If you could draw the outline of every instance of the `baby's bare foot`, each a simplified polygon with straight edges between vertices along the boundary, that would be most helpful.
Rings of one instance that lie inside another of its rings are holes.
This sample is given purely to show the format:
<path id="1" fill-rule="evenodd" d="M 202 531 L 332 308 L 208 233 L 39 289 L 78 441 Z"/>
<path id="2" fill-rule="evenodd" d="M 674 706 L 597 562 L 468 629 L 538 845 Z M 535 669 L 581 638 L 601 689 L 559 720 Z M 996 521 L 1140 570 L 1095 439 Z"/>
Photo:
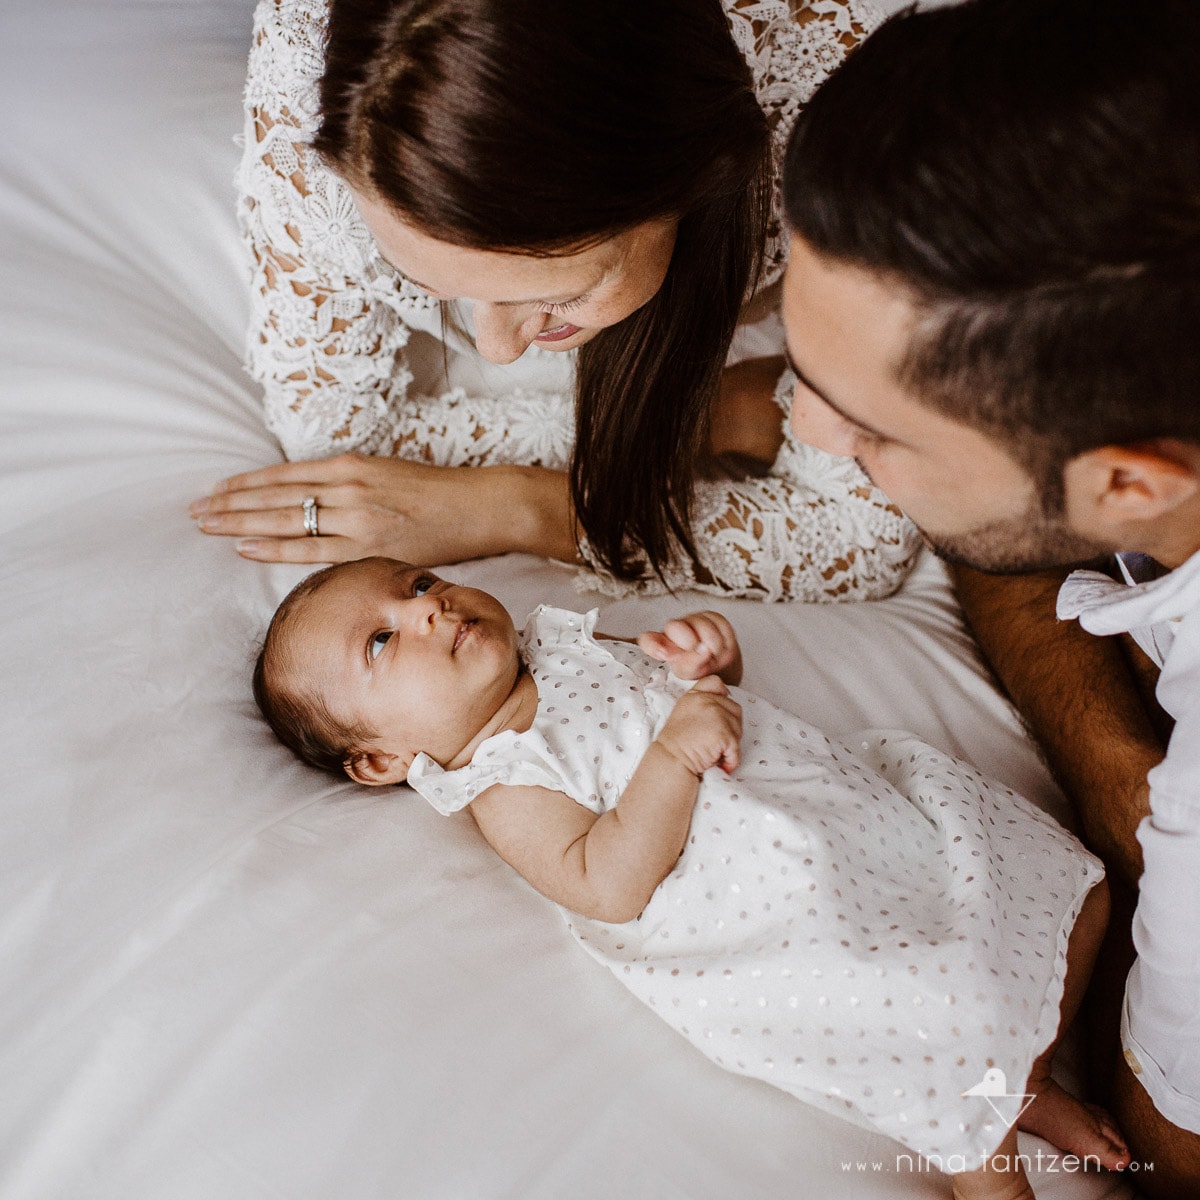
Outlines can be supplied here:
<path id="1" fill-rule="evenodd" d="M 952 1178 L 954 1200 L 1036 1200 L 1018 1152 L 1017 1131 L 1010 1127 L 1001 1143 L 982 1167 L 973 1171 L 955 1174 Z"/>
<path id="2" fill-rule="evenodd" d="M 991 1172 L 971 1172 L 954 1175 L 952 1179 L 952 1193 L 955 1200 L 1037 1200 L 1026 1174 L 1022 1171 L 1015 1175 L 1008 1176 Z"/>
<path id="3" fill-rule="evenodd" d="M 1009 1180 L 991 1177 L 978 1182 L 967 1182 L 963 1175 L 954 1175 L 952 1183 L 952 1193 L 955 1200 L 1036 1200 L 1035 1194 L 1027 1178 L 1022 1175 L 1021 1179 Z"/>
<path id="4" fill-rule="evenodd" d="M 1085 1160 L 1094 1159 L 1107 1169 L 1118 1170 L 1128 1166 L 1131 1157 L 1121 1132 L 1112 1117 L 1099 1106 L 1084 1103 L 1074 1098 L 1052 1079 L 1047 1076 L 1041 1079 L 1030 1078 L 1027 1090 L 1037 1096 L 1024 1111 L 1016 1124 L 1019 1129 L 1040 1136 L 1061 1150 Z"/>

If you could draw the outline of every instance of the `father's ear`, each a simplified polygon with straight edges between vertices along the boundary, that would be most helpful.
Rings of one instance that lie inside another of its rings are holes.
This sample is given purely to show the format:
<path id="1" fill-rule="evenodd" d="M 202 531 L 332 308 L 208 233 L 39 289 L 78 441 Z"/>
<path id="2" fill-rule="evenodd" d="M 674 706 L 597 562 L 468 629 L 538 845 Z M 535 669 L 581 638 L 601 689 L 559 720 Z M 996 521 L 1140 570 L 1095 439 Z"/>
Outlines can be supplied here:
<path id="1" fill-rule="evenodd" d="M 346 773 L 353 781 L 369 786 L 379 786 L 405 783 L 412 760 L 412 756 L 403 756 L 381 751 L 362 750 L 352 754 L 343 764 Z"/>
<path id="2" fill-rule="evenodd" d="M 1101 521 L 1117 524 L 1161 521 L 1200 492 L 1200 448 L 1174 439 L 1158 439 L 1150 442 L 1096 448 L 1079 455 L 1067 465 L 1067 474 L 1076 487 L 1068 487 L 1091 511 L 1091 515 Z"/>

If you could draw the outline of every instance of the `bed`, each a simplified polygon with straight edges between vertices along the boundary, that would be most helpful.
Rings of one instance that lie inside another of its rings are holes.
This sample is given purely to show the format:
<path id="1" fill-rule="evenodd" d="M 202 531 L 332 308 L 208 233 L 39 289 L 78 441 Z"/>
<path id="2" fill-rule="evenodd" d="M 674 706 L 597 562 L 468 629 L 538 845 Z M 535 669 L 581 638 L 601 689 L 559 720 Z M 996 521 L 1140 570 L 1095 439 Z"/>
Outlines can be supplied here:
<path id="1" fill-rule="evenodd" d="M 0 1194 L 7 1200 L 554 1200 L 948 1196 L 946 1177 L 897 1164 L 899 1147 L 711 1065 L 574 945 L 556 912 L 488 851 L 467 815 L 442 819 L 409 791 L 369 792 L 308 771 L 271 740 L 249 697 L 248 670 L 270 611 L 302 572 L 240 561 L 228 543 L 196 534 L 185 508 L 219 477 L 278 458 L 240 363 L 247 304 L 231 182 L 252 0 L 48 0 L 0 14 L 0 638 L 3 797 L 0 809 Z M 719 602 L 743 635 L 748 686 L 837 734 L 870 725 L 908 727 L 1062 814 L 1061 798 L 967 637 L 940 565 L 928 559 L 892 600 L 840 607 Z M 604 630 L 637 633 L 688 600 L 607 600 L 577 591 L 571 571 L 515 555 L 454 568 L 451 576 L 494 589 L 518 618 L 540 601 L 601 610 Z M 1131 1195 L 1121 1179 L 1061 1171 L 1035 1177 L 1039 1198 L 1073 1200 Z"/>

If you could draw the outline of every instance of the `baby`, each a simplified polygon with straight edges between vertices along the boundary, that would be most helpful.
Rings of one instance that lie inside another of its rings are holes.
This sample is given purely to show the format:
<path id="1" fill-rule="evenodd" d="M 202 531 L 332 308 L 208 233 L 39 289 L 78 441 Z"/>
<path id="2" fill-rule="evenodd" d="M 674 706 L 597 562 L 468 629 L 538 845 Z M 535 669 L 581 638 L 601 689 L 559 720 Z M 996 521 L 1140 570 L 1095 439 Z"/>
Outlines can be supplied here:
<path id="1" fill-rule="evenodd" d="M 569 911 L 572 931 L 587 950 L 708 1057 L 730 1070 L 759 1078 L 827 1111 L 887 1134 L 952 1172 L 958 1196 L 1033 1196 L 1014 1151 L 1016 1125 L 1113 1169 L 1129 1163 L 1121 1136 L 1106 1114 L 1072 1099 L 1049 1078 L 1049 1061 L 1082 996 L 1108 913 L 1101 866 L 1071 836 L 1027 802 L 908 734 L 879 731 L 855 736 L 853 752 L 791 715 L 739 689 L 741 657 L 734 631 L 719 613 L 695 613 L 629 643 L 593 635 L 595 616 L 539 607 L 520 636 L 497 598 L 392 559 L 372 558 L 326 568 L 296 587 L 273 617 L 255 673 L 255 697 L 279 737 L 306 761 L 368 785 L 408 783 L 444 814 L 468 808 L 487 842 L 537 889 Z"/>

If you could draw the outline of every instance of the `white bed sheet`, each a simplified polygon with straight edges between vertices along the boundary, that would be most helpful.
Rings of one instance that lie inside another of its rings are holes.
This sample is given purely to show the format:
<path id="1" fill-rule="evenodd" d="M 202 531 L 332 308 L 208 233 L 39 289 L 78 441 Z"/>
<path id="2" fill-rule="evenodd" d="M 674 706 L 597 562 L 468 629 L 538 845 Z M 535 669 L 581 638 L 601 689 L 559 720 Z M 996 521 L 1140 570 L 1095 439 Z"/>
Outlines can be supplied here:
<path id="1" fill-rule="evenodd" d="M 0 12 L 0 611 L 0 1194 L 7 1200 L 256 1200 L 718 1198 L 945 1196 L 945 1178 L 895 1170 L 896 1146 L 709 1064 L 575 947 L 556 912 L 489 853 L 466 816 L 443 820 L 405 789 L 385 795 L 334 783 L 292 762 L 255 716 L 248 667 L 270 611 L 301 572 L 248 564 L 192 528 L 185 505 L 220 476 L 277 458 L 238 360 L 247 306 L 231 186 L 251 0 L 60 0 L 27 7 L 8 0 Z M 979 663 L 937 564 L 929 560 L 895 599 L 847 608 L 721 603 L 743 635 L 749 686 L 838 734 L 866 725 L 907 726 L 1061 812 L 1044 768 Z M 457 568 L 453 574 L 496 590 L 519 618 L 537 602 L 602 607 L 605 630 L 636 633 L 688 600 L 604 603 L 576 592 L 566 570 L 516 556 Z M 1127 1196 L 1119 1180 L 1057 1173 L 1036 1181 L 1041 1198 Z"/>

